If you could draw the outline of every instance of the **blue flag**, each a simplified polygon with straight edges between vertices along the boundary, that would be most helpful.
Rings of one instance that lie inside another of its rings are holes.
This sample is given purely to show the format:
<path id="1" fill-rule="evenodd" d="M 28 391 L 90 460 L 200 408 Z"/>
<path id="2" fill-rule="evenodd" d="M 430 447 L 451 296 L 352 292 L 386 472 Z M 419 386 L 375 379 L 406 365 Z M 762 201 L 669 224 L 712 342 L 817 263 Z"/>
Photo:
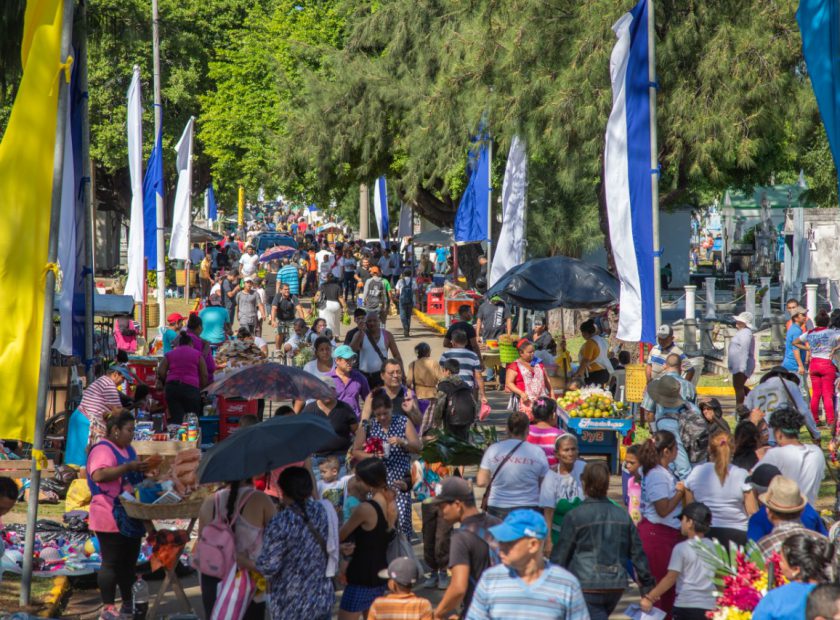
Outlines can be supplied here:
<path id="1" fill-rule="evenodd" d="M 840 9 L 836 0 L 801 0 L 796 17 L 800 28 L 808 74 L 817 100 L 819 110 L 826 132 L 835 167 L 840 163 Z"/>
<path id="2" fill-rule="evenodd" d="M 456 215 L 454 229 L 454 241 L 459 242 L 479 242 L 489 240 L 488 221 L 488 213 L 491 188 L 489 174 L 490 159 L 488 145 L 484 142 L 480 147 L 476 156 L 475 151 L 471 155 L 472 168 L 467 187 L 461 199 Z"/>
<path id="3" fill-rule="evenodd" d="M 209 221 L 215 221 L 218 219 L 218 215 L 217 204 L 215 198 L 214 191 L 212 183 L 208 186 L 208 211 L 207 216 Z"/>
<path id="4" fill-rule="evenodd" d="M 148 262 L 148 269 L 157 270 L 157 220 L 156 216 L 157 204 L 157 195 L 163 196 L 162 137 L 160 133 L 147 163 L 146 172 L 143 180 L 144 254 Z"/>

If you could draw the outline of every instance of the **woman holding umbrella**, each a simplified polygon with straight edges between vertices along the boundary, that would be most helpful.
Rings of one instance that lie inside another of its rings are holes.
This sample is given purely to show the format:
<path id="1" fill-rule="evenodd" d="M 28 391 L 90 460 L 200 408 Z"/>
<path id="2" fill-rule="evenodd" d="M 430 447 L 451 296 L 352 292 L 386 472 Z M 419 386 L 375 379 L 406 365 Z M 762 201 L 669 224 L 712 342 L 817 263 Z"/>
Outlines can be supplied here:
<path id="1" fill-rule="evenodd" d="M 523 337 L 518 343 L 519 359 L 507 365 L 505 388 L 513 394 L 511 408 L 524 412 L 532 419 L 532 407 L 537 398 L 554 398 L 552 385 L 541 361 L 535 357 L 535 345 Z"/>
<path id="2" fill-rule="evenodd" d="M 420 453 L 421 443 L 413 426 L 405 415 L 394 411 L 392 400 L 383 388 L 377 388 L 371 395 L 372 416 L 364 432 L 356 433 L 353 446 L 353 456 L 359 460 L 374 456 L 382 458 L 387 471 L 387 483 L 399 490 L 396 497 L 399 514 L 399 525 L 401 530 L 410 536 L 412 532 L 410 496 L 408 492 L 411 486 L 410 477 L 411 463 L 409 453 Z"/>

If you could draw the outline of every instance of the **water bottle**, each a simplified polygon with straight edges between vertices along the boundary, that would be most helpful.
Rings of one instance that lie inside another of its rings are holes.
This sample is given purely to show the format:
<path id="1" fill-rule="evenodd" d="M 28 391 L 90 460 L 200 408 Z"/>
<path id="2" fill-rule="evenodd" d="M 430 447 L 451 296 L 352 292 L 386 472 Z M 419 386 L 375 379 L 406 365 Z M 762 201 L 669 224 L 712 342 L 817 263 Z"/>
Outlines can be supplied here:
<path id="1" fill-rule="evenodd" d="M 149 600 L 150 596 L 148 584 L 138 575 L 137 580 L 132 588 L 133 612 L 133 620 L 146 620 L 149 607 Z"/>

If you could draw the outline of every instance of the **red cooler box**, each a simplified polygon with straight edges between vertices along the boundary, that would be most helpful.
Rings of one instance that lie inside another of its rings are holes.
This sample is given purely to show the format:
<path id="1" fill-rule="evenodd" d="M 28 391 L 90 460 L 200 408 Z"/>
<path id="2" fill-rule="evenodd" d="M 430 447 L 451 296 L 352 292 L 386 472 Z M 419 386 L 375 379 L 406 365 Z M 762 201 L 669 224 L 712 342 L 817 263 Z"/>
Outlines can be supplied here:
<path id="1" fill-rule="evenodd" d="M 235 398 L 227 398 L 219 396 L 217 402 L 217 410 L 219 421 L 219 439 L 223 440 L 232 432 L 239 427 L 239 421 L 242 416 L 247 415 L 256 415 L 258 410 L 258 401 Z"/>

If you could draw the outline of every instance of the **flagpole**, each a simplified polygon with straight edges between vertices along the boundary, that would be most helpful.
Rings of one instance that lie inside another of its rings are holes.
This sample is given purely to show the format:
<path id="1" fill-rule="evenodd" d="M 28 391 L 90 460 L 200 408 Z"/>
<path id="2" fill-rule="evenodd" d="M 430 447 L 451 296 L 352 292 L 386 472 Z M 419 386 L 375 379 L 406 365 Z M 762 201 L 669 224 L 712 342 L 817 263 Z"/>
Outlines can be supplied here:
<path id="1" fill-rule="evenodd" d="M 159 325 L 163 323 L 166 314 L 165 279 L 164 222 L 164 207 L 162 194 L 156 192 L 156 213 L 157 293 L 159 309 Z M 159 23 L 158 0 L 152 0 L 153 69 L 154 111 L 155 140 L 162 135 L 162 105 L 161 101 Z M 162 149 L 159 156 L 163 157 Z M 143 337 L 148 337 L 145 331 Z"/>
<path id="2" fill-rule="evenodd" d="M 187 163 L 187 174 L 189 181 L 189 185 L 187 197 L 187 248 L 188 246 L 187 258 L 185 262 L 186 269 L 185 284 L 185 300 L 189 305 L 190 289 L 191 263 L 190 257 L 191 247 L 191 242 L 190 235 L 192 223 L 191 205 L 192 173 L 192 156 L 194 140 L 194 129 L 190 134 L 189 152 L 190 156 Z M 194 123 L 194 117 L 191 116 L 190 121 Z"/>
<path id="3" fill-rule="evenodd" d="M 487 270 L 488 275 L 492 266 L 492 199 L 493 195 L 492 188 L 492 166 L 493 144 L 492 139 L 488 139 L 488 196 L 487 219 L 487 257 L 488 261 Z"/>
<path id="4" fill-rule="evenodd" d="M 660 177 L 658 162 L 656 97 L 655 32 L 654 0 L 648 0 L 648 68 L 649 90 L 650 126 L 650 154 L 653 254 L 654 295 L 656 328 L 661 324 L 661 289 L 660 266 L 661 262 L 659 232 L 659 199 L 658 182 Z"/>
<path id="5" fill-rule="evenodd" d="M 87 382 L 88 386 L 95 378 L 95 370 L 93 362 L 94 350 L 94 257 L 92 198 L 92 173 L 90 157 L 90 127 L 88 97 L 88 81 L 87 28 L 86 3 L 80 2 L 78 8 L 78 72 L 80 87 L 82 93 L 81 112 L 81 159 L 83 167 L 81 189 L 83 193 L 82 202 L 84 210 L 84 249 L 85 263 L 83 267 L 85 307 L 85 357 L 84 362 Z"/>
<path id="6" fill-rule="evenodd" d="M 30 602 L 34 553 L 35 529 L 38 512 L 38 500 L 41 478 L 41 461 L 43 457 L 45 420 L 50 378 L 50 370 L 56 278 L 56 271 L 47 268 L 45 278 L 45 292 L 43 309 L 39 376 L 30 480 L 29 497 L 21 580 L 20 601 L 21 606 L 28 606 Z M 69 100 L 69 80 L 63 80 L 63 70 L 57 79 L 58 85 L 57 119 L 55 136 L 54 161 L 47 260 L 47 264 L 55 264 L 57 260 L 62 194 L 65 141 Z M 62 30 L 59 62 L 65 62 L 70 55 L 73 26 L 74 0 L 63 0 Z"/>

